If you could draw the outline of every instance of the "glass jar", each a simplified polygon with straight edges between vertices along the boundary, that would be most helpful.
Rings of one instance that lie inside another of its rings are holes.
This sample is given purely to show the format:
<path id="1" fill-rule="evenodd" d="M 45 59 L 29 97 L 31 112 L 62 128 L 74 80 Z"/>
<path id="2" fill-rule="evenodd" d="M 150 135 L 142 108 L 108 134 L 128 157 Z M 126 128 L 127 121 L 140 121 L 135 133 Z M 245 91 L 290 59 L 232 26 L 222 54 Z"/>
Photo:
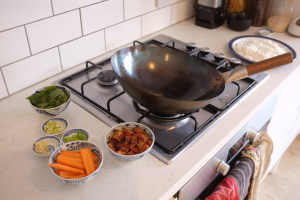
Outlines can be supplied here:
<path id="1" fill-rule="evenodd" d="M 250 15 L 253 17 L 252 26 L 257 26 L 255 27 L 263 26 L 265 25 L 268 15 L 269 5 L 270 7 L 271 0 L 248 0 L 247 5 L 245 11 L 245 13 Z"/>
<path id="2" fill-rule="evenodd" d="M 267 26 L 270 30 L 271 29 L 276 32 L 285 32 L 287 29 L 291 21 L 294 9 L 296 5 L 296 1 L 294 0 L 273 0 L 273 2 L 270 10 L 270 14 L 267 21 Z"/>
<path id="3" fill-rule="evenodd" d="M 246 7 L 247 0 L 229 0 L 227 5 L 228 9 L 228 14 L 235 12 L 237 12 L 244 11 Z"/>

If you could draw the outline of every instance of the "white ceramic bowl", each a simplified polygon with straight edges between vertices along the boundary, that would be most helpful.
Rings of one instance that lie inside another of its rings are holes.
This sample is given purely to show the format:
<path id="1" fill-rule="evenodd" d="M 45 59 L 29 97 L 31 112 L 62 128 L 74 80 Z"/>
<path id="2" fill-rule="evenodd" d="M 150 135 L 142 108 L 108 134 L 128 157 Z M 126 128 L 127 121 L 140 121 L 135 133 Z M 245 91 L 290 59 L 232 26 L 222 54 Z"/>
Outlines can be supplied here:
<path id="1" fill-rule="evenodd" d="M 296 18 L 289 24 L 288 31 L 291 35 L 295 36 L 300 37 L 300 17 Z"/>
<path id="2" fill-rule="evenodd" d="M 61 143 L 59 138 L 55 136 L 44 136 L 40 138 L 33 143 L 32 149 L 35 154 L 41 156 L 50 156 L 55 150 L 56 149 L 60 146 Z M 35 142 L 40 142 L 44 140 L 47 141 L 49 145 L 48 144 L 48 148 L 50 152 L 49 154 L 41 154 L 36 152 L 35 147 Z"/>
<path id="3" fill-rule="evenodd" d="M 140 159 L 149 153 L 154 145 L 155 137 L 151 129 L 144 125 L 139 123 L 133 122 L 127 122 L 119 124 L 118 124 L 114 126 L 106 133 L 105 140 L 105 145 L 111 154 L 117 159 L 125 162 L 134 161 Z M 130 130 L 133 130 L 133 128 L 138 127 L 139 127 L 144 130 L 144 131 L 149 137 L 149 139 L 153 141 L 150 147 L 145 151 L 139 154 L 133 155 L 122 155 L 117 153 L 113 151 L 109 148 L 107 143 L 114 134 L 114 131 L 117 130 L 123 130 L 124 127 Z"/>
<path id="4" fill-rule="evenodd" d="M 62 139 L 67 136 L 68 137 L 72 137 L 72 136 L 77 134 L 78 131 L 82 131 L 86 137 L 86 140 L 83 141 L 88 141 L 89 137 L 89 135 L 85 130 L 81 129 L 73 129 L 71 130 L 70 130 L 64 133 L 61 138 L 61 143 L 63 144 L 67 143 Z M 82 141 L 84 140 L 80 140 L 78 141 Z"/>
<path id="5" fill-rule="evenodd" d="M 57 175 L 56 173 L 56 169 L 51 167 L 50 166 L 50 171 L 52 172 L 54 176 L 61 180 L 62 182 L 67 183 L 72 185 L 83 184 L 88 181 L 89 181 L 94 178 L 99 171 L 103 164 L 104 158 L 103 154 L 100 148 L 95 144 L 90 142 L 84 141 L 74 141 L 62 145 L 53 152 L 50 157 L 49 162 L 50 163 L 56 163 L 57 157 L 60 153 L 62 150 L 69 151 L 78 151 L 83 148 L 87 148 L 91 149 L 92 153 L 96 154 L 99 159 L 98 166 L 98 168 L 91 174 L 85 177 L 77 179 L 69 179 L 63 178 Z"/>
<path id="6" fill-rule="evenodd" d="M 274 31 L 270 29 L 266 28 L 260 28 L 258 31 L 261 36 L 268 37 L 272 36 L 274 33 Z"/>
<path id="7" fill-rule="evenodd" d="M 55 116 L 61 114 L 68 106 L 70 102 L 71 98 L 71 93 L 69 89 L 63 86 L 55 85 L 59 88 L 60 88 L 66 93 L 70 95 L 70 98 L 63 104 L 54 108 L 44 109 L 33 106 L 30 101 L 29 102 L 33 109 L 37 112 L 41 114 L 47 115 L 50 116 Z M 45 89 L 50 86 L 48 86 L 39 89 L 32 94 L 34 94 L 39 92 L 40 91 Z"/>
<path id="8" fill-rule="evenodd" d="M 62 118 L 53 118 L 51 119 L 50 119 L 44 122 L 41 128 L 43 133 L 46 135 L 53 136 L 57 136 L 63 134 L 67 129 L 69 125 L 68 121 Z M 51 134 L 46 132 L 44 126 L 45 128 L 46 123 L 51 120 L 54 121 L 58 121 L 62 122 L 65 126 L 64 130 L 59 133 L 55 134 Z"/>

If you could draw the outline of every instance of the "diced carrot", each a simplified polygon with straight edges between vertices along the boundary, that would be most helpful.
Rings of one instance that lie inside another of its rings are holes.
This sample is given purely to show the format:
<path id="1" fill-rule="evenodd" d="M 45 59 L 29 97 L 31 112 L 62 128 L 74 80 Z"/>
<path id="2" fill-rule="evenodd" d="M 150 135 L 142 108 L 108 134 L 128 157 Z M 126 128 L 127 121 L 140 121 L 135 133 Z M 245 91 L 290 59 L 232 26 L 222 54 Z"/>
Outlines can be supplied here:
<path id="1" fill-rule="evenodd" d="M 85 173 L 81 174 L 70 172 L 65 171 L 61 171 L 60 174 L 61 177 L 71 179 L 75 179 L 84 177 L 88 174 Z"/>
<path id="2" fill-rule="evenodd" d="M 91 150 L 88 148 L 82 148 L 84 149 L 80 149 L 80 153 L 82 157 L 85 168 L 87 175 L 90 175 L 91 174 L 96 170 L 95 167 L 93 159 Z"/>
<path id="3" fill-rule="evenodd" d="M 52 163 L 54 164 L 48 163 L 49 166 L 55 168 L 60 169 L 66 171 L 77 173 L 81 174 L 84 173 L 86 172 L 84 170 L 75 168 L 61 164 L 57 163 Z"/>
<path id="4" fill-rule="evenodd" d="M 81 158 L 81 156 L 80 152 L 68 151 L 61 151 L 60 155 L 63 155 L 77 158 Z M 94 162 L 98 162 L 99 160 L 97 156 L 98 155 L 96 155 L 93 153 L 92 153 L 94 161 Z"/>
<path id="5" fill-rule="evenodd" d="M 70 160 L 70 157 L 66 156 L 64 156 L 58 155 L 57 159 L 57 163 L 58 163 L 72 167 L 85 170 L 85 165 L 82 163 L 77 162 L 73 160 L 72 161 L 72 157 Z"/>

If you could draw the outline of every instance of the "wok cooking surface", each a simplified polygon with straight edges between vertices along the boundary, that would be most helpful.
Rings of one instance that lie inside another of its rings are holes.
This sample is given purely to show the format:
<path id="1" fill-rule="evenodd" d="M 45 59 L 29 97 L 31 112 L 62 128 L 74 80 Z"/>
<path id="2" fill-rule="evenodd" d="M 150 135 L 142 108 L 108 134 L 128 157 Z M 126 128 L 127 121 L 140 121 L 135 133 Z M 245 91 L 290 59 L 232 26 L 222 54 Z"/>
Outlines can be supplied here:
<path id="1" fill-rule="evenodd" d="M 170 117 L 169 122 L 159 122 L 143 116 L 134 108 L 132 99 L 123 89 L 119 83 L 108 86 L 100 84 L 97 78 L 99 73 L 108 70 L 113 70 L 109 58 L 96 64 L 101 66 L 102 70 L 90 64 L 88 68 L 75 73 L 63 79 L 55 81 L 53 84 L 61 84 L 71 89 L 72 93 L 71 100 L 82 107 L 95 116 L 110 126 L 114 126 L 118 123 L 126 122 L 135 122 L 139 121 L 152 129 L 155 135 L 156 140 L 153 148 L 150 153 L 166 164 L 170 164 L 195 142 L 223 117 L 241 100 L 266 79 L 267 75 L 262 73 L 252 76 L 249 78 L 226 84 L 224 92 L 220 95 L 208 106 L 196 112 L 189 114 L 184 119 L 173 122 L 172 116 L 163 116 L 167 118 Z M 159 35 L 150 40 L 145 42 L 149 46 L 159 46 L 172 40 L 174 43 L 169 43 L 166 48 L 172 48 L 173 44 L 175 49 L 183 53 L 192 54 L 197 57 L 197 52 L 199 48 L 194 49 L 194 51 L 188 51 L 184 42 L 179 41 L 164 35 Z M 213 68 L 223 72 L 228 62 L 228 59 L 216 62 L 212 53 L 205 56 L 200 55 L 197 59 Z M 141 105 L 138 106 L 151 114 L 151 112 Z M 153 115 L 161 114 L 153 112 Z M 176 116 L 182 116 L 182 114 Z"/>
<path id="2" fill-rule="evenodd" d="M 217 71 L 212 68 L 211 65 L 194 57 L 171 49 L 154 46 L 135 46 L 122 49 L 117 52 L 113 55 L 111 60 L 113 68 L 119 78 L 123 79 L 128 84 L 150 94 L 167 98 L 179 100 L 185 100 L 189 101 L 210 99 L 222 93 L 224 89 L 224 85 L 217 87 L 213 87 L 217 82 L 214 77 L 222 78 Z"/>

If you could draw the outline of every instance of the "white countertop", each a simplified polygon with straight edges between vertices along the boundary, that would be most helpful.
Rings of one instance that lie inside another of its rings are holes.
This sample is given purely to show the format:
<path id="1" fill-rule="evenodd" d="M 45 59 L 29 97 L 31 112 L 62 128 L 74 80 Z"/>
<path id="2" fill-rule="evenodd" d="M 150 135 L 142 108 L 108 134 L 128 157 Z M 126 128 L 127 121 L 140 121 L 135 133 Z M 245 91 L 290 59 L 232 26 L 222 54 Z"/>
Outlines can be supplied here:
<path id="1" fill-rule="evenodd" d="M 100 146 L 104 153 L 104 163 L 98 175 L 92 180 L 83 185 L 72 186 L 63 183 L 51 174 L 47 164 L 49 157 L 40 157 L 34 154 L 31 148 L 35 140 L 43 135 L 40 129 L 41 125 L 48 117 L 36 113 L 25 98 L 37 89 L 50 84 L 54 81 L 80 69 L 84 68 L 83 64 L 21 91 L 0 101 L 0 199 L 70 199 L 74 200 L 81 199 L 122 199 L 147 200 L 168 199 L 174 194 L 198 171 L 263 107 L 278 93 L 300 74 L 300 60 L 299 58 L 291 64 L 267 71 L 270 76 L 266 81 L 233 109 L 226 117 L 222 119 L 171 165 L 166 165 L 149 154 L 142 159 L 135 162 L 125 163 L 115 160 L 104 147 L 104 135 L 110 127 L 105 124 L 71 101 L 69 106 L 60 116 L 68 120 L 70 124 L 70 129 L 77 128 L 85 129 L 90 135 L 90 141 Z M 212 52 L 222 52 L 228 57 L 234 57 L 228 47 L 228 43 L 232 38 L 243 35 L 256 35 L 258 28 L 250 27 L 246 32 L 236 32 L 228 29 L 226 25 L 213 30 L 202 28 L 194 25 L 194 17 L 141 39 L 146 39 L 159 34 L 164 34 L 179 40 L 187 42 L 193 41 L 199 46 L 208 46 Z M 286 33 L 275 33 L 272 37 L 286 43 L 295 49 L 299 56 L 300 50 L 300 38 L 293 37 Z M 93 60 L 99 61 L 113 54 L 114 50 Z"/>

